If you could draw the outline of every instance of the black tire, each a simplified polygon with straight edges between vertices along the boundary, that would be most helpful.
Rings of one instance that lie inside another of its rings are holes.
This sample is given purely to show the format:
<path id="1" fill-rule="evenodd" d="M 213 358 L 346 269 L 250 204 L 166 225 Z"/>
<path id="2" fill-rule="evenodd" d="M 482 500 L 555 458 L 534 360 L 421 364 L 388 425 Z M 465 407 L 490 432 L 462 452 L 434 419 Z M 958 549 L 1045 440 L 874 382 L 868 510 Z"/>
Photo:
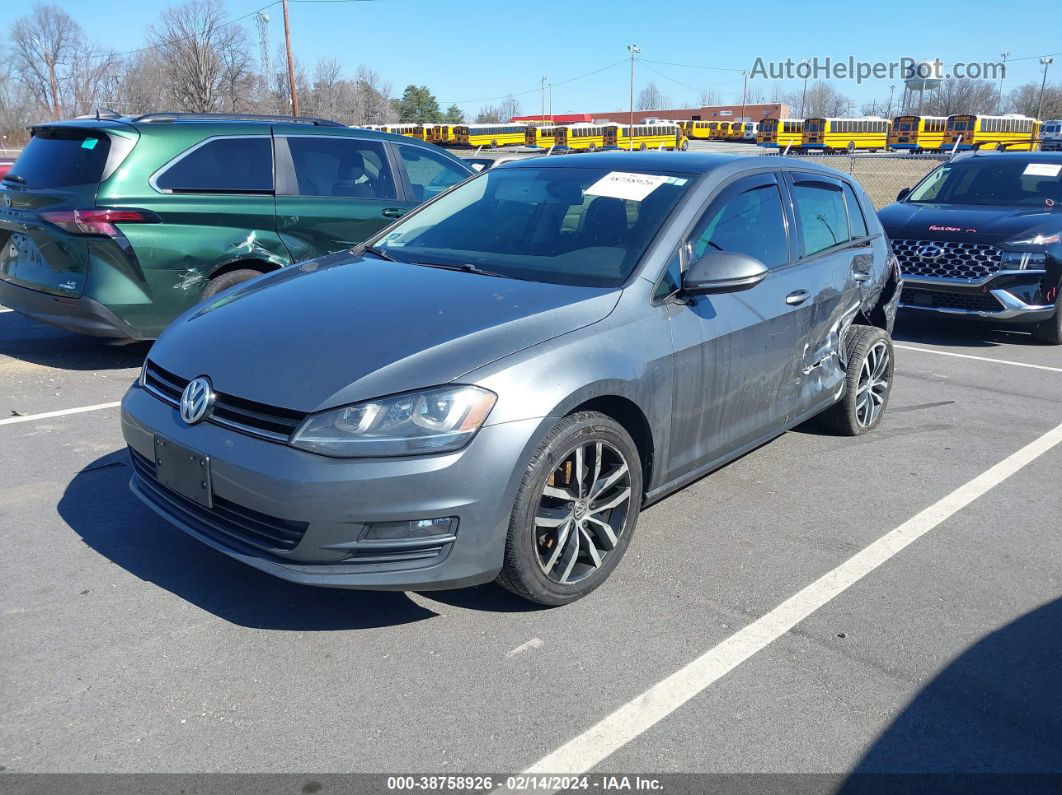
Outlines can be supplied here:
<path id="1" fill-rule="evenodd" d="M 210 280 L 200 296 L 204 299 L 209 298 L 226 289 L 235 285 L 256 277 L 262 275 L 262 272 L 251 269 L 240 269 L 225 273 Z"/>
<path id="2" fill-rule="evenodd" d="M 526 600 L 547 606 L 560 606 L 577 600 L 599 587 L 619 564 L 635 531 L 642 497 L 642 466 L 637 447 L 625 429 L 611 418 L 597 412 L 582 412 L 562 418 L 551 430 L 531 458 L 523 474 L 510 520 L 503 567 L 496 582 Z M 545 493 L 546 489 L 578 493 L 579 483 L 575 478 L 575 461 L 583 461 L 583 483 L 594 477 L 595 450 L 602 451 L 599 483 L 607 482 L 610 476 L 620 473 L 618 481 L 599 490 L 603 500 L 612 501 L 627 488 L 630 494 L 625 503 L 598 514 L 610 526 L 615 545 L 593 525 L 593 483 L 586 487 L 587 498 L 579 501 L 586 510 L 579 521 L 576 504 Z M 568 525 L 568 533 L 563 535 L 565 526 L 541 527 L 535 521 L 547 514 Z M 558 486 L 557 474 L 569 479 Z M 577 449 L 583 449 L 582 458 L 575 458 Z M 621 472 L 621 463 L 626 466 L 626 473 Z"/>
<path id="3" fill-rule="evenodd" d="M 1062 291 L 1060 291 L 1060 296 L 1056 299 L 1055 312 L 1052 318 L 1041 322 L 1032 327 L 1032 335 L 1035 340 L 1043 344 L 1056 346 L 1062 344 Z"/>
<path id="4" fill-rule="evenodd" d="M 877 427 L 886 411 L 894 375 L 894 355 L 892 342 L 888 332 L 874 326 L 852 325 L 846 340 L 846 349 L 848 356 L 844 397 L 820 415 L 819 424 L 827 430 L 839 435 L 852 436 L 862 435 Z M 866 400 L 879 404 L 876 409 L 871 406 L 869 414 L 861 398 L 865 396 L 859 391 L 869 372 L 874 373 L 874 365 L 878 360 L 867 361 L 873 352 L 879 353 L 883 350 L 887 357 L 883 369 L 875 375 L 875 382 L 880 377 L 885 383 L 883 391 L 872 386 L 864 388 Z"/>
<path id="5" fill-rule="evenodd" d="M 595 152 L 597 148 L 595 143 L 591 143 L 588 147 L 588 151 L 591 152 Z"/>
<path id="6" fill-rule="evenodd" d="M 644 151 L 648 148 L 647 147 L 645 143 L 641 143 L 639 147 L 639 151 Z"/>
<path id="7" fill-rule="evenodd" d="M 681 145 L 680 148 L 681 151 L 687 151 L 689 147 L 689 142 L 688 140 L 684 140 Z"/>

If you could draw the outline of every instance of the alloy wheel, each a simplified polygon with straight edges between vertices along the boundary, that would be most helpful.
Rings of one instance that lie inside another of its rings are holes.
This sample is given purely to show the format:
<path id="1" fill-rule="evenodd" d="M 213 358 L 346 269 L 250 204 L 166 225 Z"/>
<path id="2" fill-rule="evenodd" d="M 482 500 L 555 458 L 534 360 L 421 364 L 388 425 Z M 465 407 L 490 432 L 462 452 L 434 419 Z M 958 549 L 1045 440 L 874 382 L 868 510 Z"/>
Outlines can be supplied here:
<path id="1" fill-rule="evenodd" d="M 536 559 L 543 574 L 552 581 L 564 585 L 571 585 L 593 574 L 617 547 L 626 529 L 631 497 L 631 478 L 628 464 L 621 452 L 607 441 L 593 441 L 579 446 L 567 454 L 546 480 L 534 519 L 534 538 Z"/>
<path id="2" fill-rule="evenodd" d="M 860 426 L 866 428 L 873 426 L 880 418 L 889 390 L 889 374 L 890 357 L 889 346 L 882 340 L 873 345 L 866 355 L 860 371 L 856 399 L 856 418 Z"/>

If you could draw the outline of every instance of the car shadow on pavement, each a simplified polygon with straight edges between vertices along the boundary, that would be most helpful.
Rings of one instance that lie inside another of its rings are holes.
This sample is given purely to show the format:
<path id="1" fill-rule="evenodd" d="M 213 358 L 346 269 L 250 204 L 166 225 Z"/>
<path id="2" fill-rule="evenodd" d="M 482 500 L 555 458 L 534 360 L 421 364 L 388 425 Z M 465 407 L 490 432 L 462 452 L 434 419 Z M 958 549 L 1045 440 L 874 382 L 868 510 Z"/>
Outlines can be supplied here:
<path id="1" fill-rule="evenodd" d="M 151 342 L 139 342 L 119 345 L 111 344 L 105 339 L 70 332 L 40 323 L 14 312 L 2 312 L 0 316 L 0 356 L 6 356 L 29 363 L 52 368 L 81 371 L 129 369 L 140 367 L 150 347 Z"/>
<path id="2" fill-rule="evenodd" d="M 405 624 L 434 617 L 438 614 L 421 606 L 401 592 L 375 592 L 311 587 L 280 580 L 230 558 L 189 537 L 140 503 L 127 488 L 131 473 L 125 449 L 101 457 L 79 472 L 69 483 L 57 507 L 61 516 L 88 546 L 142 580 L 148 581 L 233 624 L 258 629 L 309 631 L 353 630 Z"/>
<path id="3" fill-rule="evenodd" d="M 981 639 L 955 659 L 922 689 L 867 751 L 838 792 L 848 794 L 875 791 L 874 783 L 888 783 L 888 791 L 951 792 L 1022 792 L 1057 791 L 1062 762 L 1062 598 L 1047 603 Z M 881 781 L 874 774 L 932 774 L 914 781 Z M 1007 780 L 1015 774 L 1033 775 L 1054 774 L 1051 780 Z M 939 774 L 979 774 L 953 779 Z"/>
<path id="4" fill-rule="evenodd" d="M 1045 347 L 1033 339 L 1030 331 L 1019 326 L 996 326 L 991 323 L 957 318 L 931 318 L 901 314 L 896 321 L 893 338 L 897 342 L 912 342 L 965 348 L 988 348 L 1006 346 Z"/>

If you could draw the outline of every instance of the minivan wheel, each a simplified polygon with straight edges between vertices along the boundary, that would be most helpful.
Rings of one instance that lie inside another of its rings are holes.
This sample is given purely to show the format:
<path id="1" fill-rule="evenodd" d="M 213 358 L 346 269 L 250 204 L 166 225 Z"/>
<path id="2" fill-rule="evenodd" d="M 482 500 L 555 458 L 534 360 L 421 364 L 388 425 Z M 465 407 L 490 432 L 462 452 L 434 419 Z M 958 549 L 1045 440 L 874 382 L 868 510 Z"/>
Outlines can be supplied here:
<path id="1" fill-rule="evenodd" d="M 1050 318 L 1035 325 L 1032 329 L 1032 335 L 1035 340 L 1041 343 L 1049 345 L 1062 345 L 1062 294 L 1061 292 L 1056 302 L 1056 307 L 1054 315 Z"/>
<path id="2" fill-rule="evenodd" d="M 611 418 L 597 412 L 581 412 L 561 419 L 550 431 L 528 463 L 514 505 L 507 538 L 504 565 L 497 579 L 499 584 L 523 598 L 542 605 L 555 606 L 571 603 L 591 592 L 607 579 L 627 550 L 636 525 L 642 493 L 642 466 L 637 448 L 627 431 Z"/>
<path id="3" fill-rule="evenodd" d="M 209 298 L 226 289 L 240 283 L 256 277 L 262 275 L 260 271 L 249 269 L 239 269 L 222 274 L 210 280 L 200 296 L 203 299 Z"/>
<path id="4" fill-rule="evenodd" d="M 822 424 L 829 430 L 842 435 L 854 436 L 863 434 L 877 427 L 884 415 L 891 391 L 894 368 L 893 345 L 887 332 L 877 327 L 858 325 L 853 325 L 845 342 L 849 357 L 846 375 L 845 393 L 841 401 L 828 409 L 821 416 Z"/>

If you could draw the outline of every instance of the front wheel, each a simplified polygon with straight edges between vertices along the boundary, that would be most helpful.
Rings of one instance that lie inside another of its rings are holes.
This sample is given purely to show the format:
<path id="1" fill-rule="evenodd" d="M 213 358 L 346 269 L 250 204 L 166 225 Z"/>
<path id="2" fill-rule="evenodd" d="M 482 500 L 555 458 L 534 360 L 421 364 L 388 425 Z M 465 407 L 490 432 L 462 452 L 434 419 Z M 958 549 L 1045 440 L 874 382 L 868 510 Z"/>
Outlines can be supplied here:
<path id="1" fill-rule="evenodd" d="M 504 564 L 497 580 L 503 587 L 532 602 L 549 606 L 564 605 L 587 595 L 604 582 L 622 559 L 636 527 L 642 492 L 642 469 L 638 450 L 626 429 L 610 418 L 597 412 L 581 412 L 561 419 L 546 436 L 526 467 L 513 509 L 507 539 Z"/>
<path id="2" fill-rule="evenodd" d="M 848 356 L 845 392 L 842 400 L 825 411 L 821 416 L 822 424 L 828 429 L 841 435 L 852 436 L 861 435 L 876 428 L 884 415 L 891 391 L 894 369 L 893 347 L 891 339 L 886 331 L 873 326 L 853 325 L 846 341 Z"/>
<path id="3" fill-rule="evenodd" d="M 1055 307 L 1055 312 L 1052 318 L 1041 322 L 1035 325 L 1032 330 L 1032 335 L 1035 340 L 1041 343 L 1049 345 L 1062 345 L 1062 291 L 1056 301 Z"/>
<path id="4" fill-rule="evenodd" d="M 201 295 L 202 299 L 210 298 L 221 291 L 253 278 L 263 275 L 260 271 L 249 269 L 240 269 L 225 273 L 210 280 Z"/>

